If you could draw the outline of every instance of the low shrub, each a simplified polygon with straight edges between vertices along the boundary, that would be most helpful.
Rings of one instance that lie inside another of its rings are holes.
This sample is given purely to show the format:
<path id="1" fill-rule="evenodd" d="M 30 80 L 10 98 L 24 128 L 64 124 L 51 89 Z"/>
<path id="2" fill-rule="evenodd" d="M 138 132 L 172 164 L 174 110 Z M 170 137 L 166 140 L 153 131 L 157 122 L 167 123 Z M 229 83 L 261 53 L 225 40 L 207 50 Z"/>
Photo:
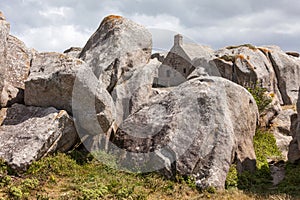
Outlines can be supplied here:
<path id="1" fill-rule="evenodd" d="M 266 95 L 267 89 L 260 87 L 257 82 L 253 87 L 250 87 L 246 89 L 251 93 L 255 100 L 258 107 L 259 112 L 262 113 L 272 101 L 272 99 Z"/>

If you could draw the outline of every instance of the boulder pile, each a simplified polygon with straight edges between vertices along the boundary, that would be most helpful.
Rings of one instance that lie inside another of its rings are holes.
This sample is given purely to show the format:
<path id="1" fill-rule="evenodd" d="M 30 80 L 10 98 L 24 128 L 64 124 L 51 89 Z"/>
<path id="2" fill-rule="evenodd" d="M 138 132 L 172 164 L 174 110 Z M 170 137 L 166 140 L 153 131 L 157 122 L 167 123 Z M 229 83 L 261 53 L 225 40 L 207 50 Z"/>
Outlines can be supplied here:
<path id="1" fill-rule="evenodd" d="M 253 146 L 253 139 L 258 123 L 273 128 L 278 142 L 287 153 L 287 147 L 291 139 L 289 158 L 292 162 L 300 159 L 300 100 L 299 96 L 300 78 L 300 59 L 293 53 L 286 53 L 277 47 L 254 47 L 250 45 L 244 45 L 213 51 L 209 48 L 198 57 L 189 61 L 193 70 L 183 83 L 173 87 L 161 88 L 154 87 L 154 80 L 158 78 L 164 59 L 157 54 L 152 56 L 152 36 L 146 28 L 126 18 L 112 15 L 104 18 L 99 27 L 83 48 L 73 47 L 63 53 L 41 52 L 27 48 L 23 42 L 9 34 L 10 26 L 1 12 L 0 20 L 0 158 L 5 160 L 8 165 L 19 173 L 26 171 L 32 162 L 54 152 L 66 152 L 82 142 L 86 149 L 92 152 L 103 150 L 117 156 L 120 168 L 124 170 L 148 172 L 159 171 L 167 176 L 173 176 L 177 174 L 193 176 L 199 188 L 215 187 L 224 189 L 226 176 L 232 163 L 236 163 L 239 173 L 245 170 L 254 171 L 256 166 L 256 158 Z M 258 84 L 267 89 L 269 95 L 272 99 L 272 103 L 264 113 L 259 113 L 255 99 L 245 88 Z M 298 117 L 293 107 L 298 98 Z M 212 64 L 216 68 L 208 69 Z M 208 54 L 206 58 L 200 57 Z"/>

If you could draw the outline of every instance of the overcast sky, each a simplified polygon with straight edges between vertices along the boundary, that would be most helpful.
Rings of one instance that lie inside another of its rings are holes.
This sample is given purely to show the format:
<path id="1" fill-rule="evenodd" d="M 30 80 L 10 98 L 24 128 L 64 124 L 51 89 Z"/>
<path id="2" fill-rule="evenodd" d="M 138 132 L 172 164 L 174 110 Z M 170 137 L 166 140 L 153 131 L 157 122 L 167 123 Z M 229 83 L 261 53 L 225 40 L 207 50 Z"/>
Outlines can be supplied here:
<path id="1" fill-rule="evenodd" d="M 210 46 L 215 49 L 230 45 L 249 43 L 256 45 L 268 45 L 272 44 L 280 46 L 283 50 L 300 51 L 300 0 L 250 0 L 246 1 L 240 0 L 100 0 L 0 0 L 0 9 L 11 24 L 11 34 L 15 35 L 25 42 L 27 46 L 32 47 L 40 51 L 63 51 L 72 46 L 83 46 L 91 35 L 97 28 L 104 17 L 110 14 L 117 14 L 131 19 L 151 29 L 154 35 L 154 48 L 168 48 L 173 40 L 172 36 L 175 32 L 179 32 L 200 44 L 205 44 Z"/>

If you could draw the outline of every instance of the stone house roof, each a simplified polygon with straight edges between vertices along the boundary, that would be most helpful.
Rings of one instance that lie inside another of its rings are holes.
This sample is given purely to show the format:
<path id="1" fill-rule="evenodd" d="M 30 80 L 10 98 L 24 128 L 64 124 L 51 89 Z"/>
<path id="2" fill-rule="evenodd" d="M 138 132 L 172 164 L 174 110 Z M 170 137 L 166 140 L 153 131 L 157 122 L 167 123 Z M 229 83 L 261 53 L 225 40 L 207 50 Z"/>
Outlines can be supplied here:
<path id="1" fill-rule="evenodd" d="M 179 34 L 174 36 L 174 44 L 170 52 L 173 53 L 177 54 L 182 57 L 189 60 L 190 62 L 196 58 L 206 57 L 209 56 L 213 54 L 214 50 L 209 47 L 210 46 L 201 45 L 194 43 L 184 43 L 183 40 L 183 36 Z"/>

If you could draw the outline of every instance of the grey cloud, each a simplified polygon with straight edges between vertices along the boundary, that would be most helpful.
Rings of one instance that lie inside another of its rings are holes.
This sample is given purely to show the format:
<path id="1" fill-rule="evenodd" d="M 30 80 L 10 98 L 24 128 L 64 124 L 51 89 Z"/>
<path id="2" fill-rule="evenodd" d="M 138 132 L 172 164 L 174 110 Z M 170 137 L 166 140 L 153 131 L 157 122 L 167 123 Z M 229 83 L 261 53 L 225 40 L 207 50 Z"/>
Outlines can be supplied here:
<path id="1" fill-rule="evenodd" d="M 84 38 L 88 33 L 92 34 L 98 27 L 103 17 L 109 14 L 119 14 L 132 19 L 139 19 L 139 16 L 145 16 L 149 18 L 143 21 L 145 26 L 153 26 L 158 20 L 163 21 L 165 20 L 178 19 L 178 24 L 172 21 L 169 23 L 174 23 L 173 27 L 167 27 L 174 31 L 183 33 L 189 36 L 197 42 L 211 45 L 215 49 L 228 45 L 244 43 L 252 43 L 257 45 L 268 44 L 274 44 L 279 45 L 285 50 L 300 50 L 300 44 L 299 40 L 300 30 L 300 14 L 299 10 L 300 6 L 300 1 L 296 0 L 253 0 L 249 1 L 231 0 L 224 1 L 216 0 L 138 0 L 119 1 L 103 0 L 88 0 L 84 1 L 72 0 L 1 0 L 0 7 L 10 22 L 11 24 L 12 33 L 18 35 L 31 34 L 28 30 L 35 29 L 48 30 L 47 27 L 58 27 L 71 26 L 76 27 L 76 35 L 82 35 Z M 160 37 L 155 36 L 155 46 L 169 47 L 173 38 L 167 39 L 172 34 L 162 34 L 161 32 Z M 65 12 L 66 16 L 61 16 L 53 14 L 49 16 L 40 14 L 55 9 L 60 9 L 66 8 Z M 42 35 L 35 34 L 34 37 L 41 37 L 36 39 L 28 35 L 24 38 L 31 40 L 31 44 L 36 44 L 46 40 Z M 72 41 L 65 42 L 61 39 L 60 46 L 51 46 L 62 52 Z M 43 50 L 47 48 L 47 41 L 46 43 L 38 47 Z M 46 39 L 59 37 L 59 35 L 48 35 Z M 160 27 L 155 27 L 164 29 L 164 22 Z M 54 29 L 53 34 L 60 32 Z M 87 41 L 88 37 L 80 40 Z M 157 44 L 161 41 L 161 45 Z"/>

